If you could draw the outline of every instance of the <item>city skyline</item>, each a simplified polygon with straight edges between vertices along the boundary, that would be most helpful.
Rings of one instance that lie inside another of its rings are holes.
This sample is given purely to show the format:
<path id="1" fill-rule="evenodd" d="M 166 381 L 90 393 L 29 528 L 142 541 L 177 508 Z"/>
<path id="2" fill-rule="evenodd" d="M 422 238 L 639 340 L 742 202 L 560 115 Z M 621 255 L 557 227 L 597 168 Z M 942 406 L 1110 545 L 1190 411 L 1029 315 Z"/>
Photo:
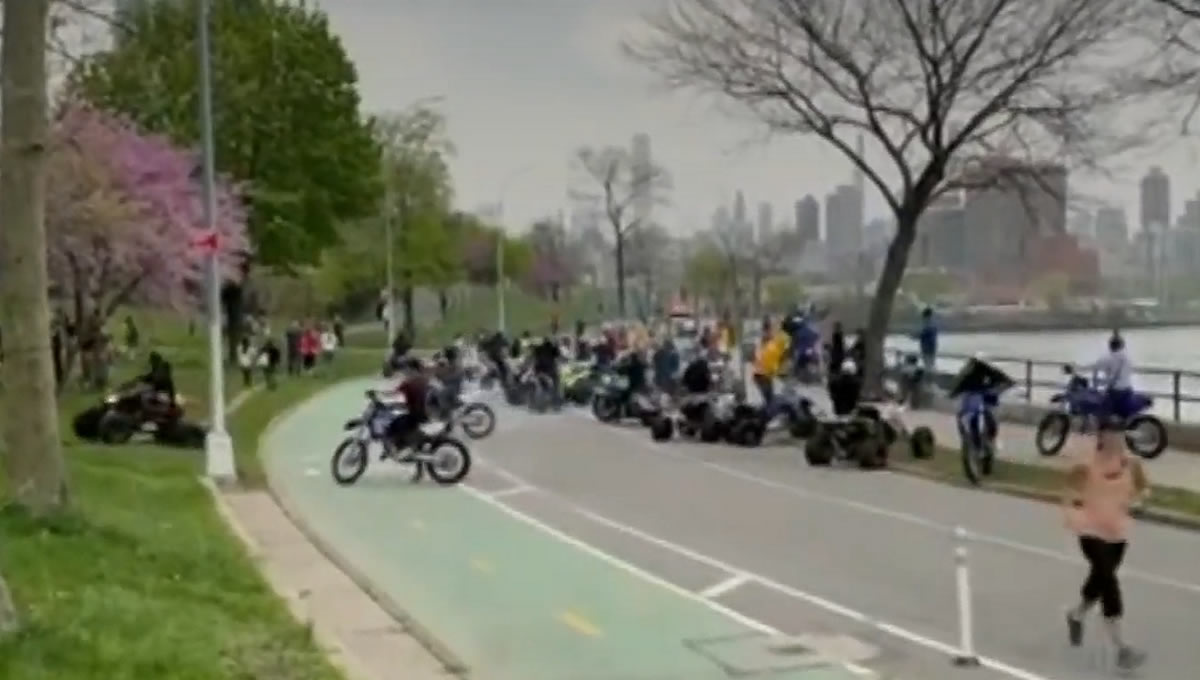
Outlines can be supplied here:
<path id="1" fill-rule="evenodd" d="M 577 146 L 627 145 L 634 134 L 645 133 L 651 138 L 655 157 L 675 178 L 672 205 L 654 208 L 660 220 L 677 234 L 707 227 L 713 209 L 742 189 L 753 205 L 768 200 L 777 214 L 790 214 L 793 203 L 807 193 L 822 198 L 844 183 L 853 170 L 844 157 L 813 138 L 765 138 L 754 122 L 708 100 L 657 95 L 649 77 L 619 54 L 619 39 L 638 34 L 640 13 L 658 6 L 658 0 L 619 0 L 583 4 L 530 0 L 515 7 L 477 0 L 437 3 L 421 0 L 340 0 L 323 5 L 360 71 L 364 109 L 371 111 L 399 109 L 427 96 L 444 96 L 450 131 L 460 151 L 452 163 L 460 206 L 497 201 L 503 179 L 516 168 L 534 165 L 505 195 L 507 221 L 516 229 L 564 207 L 570 161 Z M 1200 175 L 1193 167 L 1199 145 L 1191 140 L 1170 139 L 1171 151 L 1151 150 L 1127 160 L 1111 181 L 1073 175 L 1073 184 L 1091 199 L 1109 199 L 1134 216 L 1139 200 L 1137 181 L 1149 165 L 1161 165 L 1181 188 L 1171 210 L 1181 212 L 1184 198 L 1200 187 Z M 870 185 L 866 186 L 864 220 L 888 215 L 884 205 Z M 867 139 L 867 158 L 883 165 Z"/>

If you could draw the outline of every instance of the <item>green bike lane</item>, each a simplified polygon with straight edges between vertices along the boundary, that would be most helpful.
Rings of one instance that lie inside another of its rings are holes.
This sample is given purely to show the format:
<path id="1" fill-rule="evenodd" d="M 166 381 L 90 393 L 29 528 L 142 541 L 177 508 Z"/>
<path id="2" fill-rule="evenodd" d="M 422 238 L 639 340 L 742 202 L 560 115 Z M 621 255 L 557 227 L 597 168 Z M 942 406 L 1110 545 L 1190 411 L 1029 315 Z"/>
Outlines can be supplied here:
<path id="1" fill-rule="evenodd" d="M 485 498 L 459 490 L 412 484 L 391 464 L 378 465 L 353 487 L 338 487 L 329 475 L 329 455 L 341 437 L 340 424 L 363 408 L 362 392 L 371 383 L 361 382 L 339 386 L 314 398 L 275 424 L 261 447 L 273 486 L 303 522 L 377 589 L 394 601 L 460 659 L 473 677 L 488 680 L 710 680 L 764 673 L 777 680 L 845 680 L 856 676 L 840 666 L 810 654 L 783 658 L 768 651 L 767 636 L 675 589 L 638 574 L 494 507 Z"/>

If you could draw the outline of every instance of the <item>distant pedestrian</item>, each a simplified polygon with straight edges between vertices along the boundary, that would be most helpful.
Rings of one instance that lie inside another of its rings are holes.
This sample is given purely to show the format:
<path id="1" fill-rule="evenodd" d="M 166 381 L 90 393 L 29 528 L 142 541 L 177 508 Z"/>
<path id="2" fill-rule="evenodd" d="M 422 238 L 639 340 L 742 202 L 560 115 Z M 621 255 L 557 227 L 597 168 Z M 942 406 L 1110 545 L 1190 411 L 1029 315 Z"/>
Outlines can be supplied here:
<path id="1" fill-rule="evenodd" d="M 339 343 L 336 335 L 331 327 L 324 327 L 319 334 L 321 354 L 322 358 L 325 363 L 331 363 L 336 353 Z"/>
<path id="2" fill-rule="evenodd" d="M 250 337 L 244 337 L 239 342 L 237 352 L 237 356 L 238 364 L 242 374 L 243 380 L 243 387 L 248 388 L 252 386 L 253 382 L 253 375 L 257 364 L 259 353 L 252 343 Z"/>
<path id="3" fill-rule="evenodd" d="M 301 362 L 300 349 L 301 340 L 303 332 L 298 322 L 294 321 L 290 323 L 285 332 L 286 371 L 290 375 L 296 375 L 300 373 Z"/>
<path id="4" fill-rule="evenodd" d="M 340 315 L 335 315 L 332 324 L 332 329 L 335 336 L 338 347 L 345 347 L 345 325 Z"/>
<path id="5" fill-rule="evenodd" d="M 280 348 L 273 338 L 267 337 L 261 349 L 260 360 L 260 365 L 262 369 L 264 381 L 268 389 L 275 389 L 276 385 L 276 378 L 281 357 Z"/>
<path id="6" fill-rule="evenodd" d="M 936 362 L 938 350 L 939 332 L 933 309 L 927 306 L 922 312 L 921 326 L 917 334 L 917 339 L 923 368 L 926 376 L 932 379 L 936 373 Z"/>
<path id="7" fill-rule="evenodd" d="M 299 351 L 301 360 L 302 369 L 305 374 L 310 373 L 316 365 L 317 357 L 320 352 L 320 337 L 315 327 L 310 323 L 301 331 Z"/>

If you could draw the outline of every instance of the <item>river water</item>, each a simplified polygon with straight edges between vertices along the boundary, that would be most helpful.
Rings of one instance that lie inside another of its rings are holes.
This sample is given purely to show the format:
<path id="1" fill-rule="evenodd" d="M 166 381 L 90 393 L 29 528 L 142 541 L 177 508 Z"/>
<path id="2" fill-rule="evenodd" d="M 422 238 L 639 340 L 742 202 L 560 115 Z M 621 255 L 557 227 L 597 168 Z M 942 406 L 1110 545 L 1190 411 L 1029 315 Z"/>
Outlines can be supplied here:
<path id="1" fill-rule="evenodd" d="M 1181 407 L 1183 420 L 1200 421 L 1200 327 L 1134 329 L 1122 331 L 1130 358 L 1139 370 L 1135 380 L 1136 389 L 1157 393 L 1155 411 L 1164 418 L 1172 418 L 1174 409 L 1171 397 L 1173 378 L 1168 375 L 1154 375 L 1139 371 L 1154 369 L 1190 371 L 1180 377 L 1180 393 L 1197 399 L 1196 403 L 1183 403 Z M 970 355 L 979 351 L 990 357 L 1009 357 L 1061 363 L 1089 364 L 1106 352 L 1110 330 L 1075 331 L 1020 333 L 975 333 L 945 334 L 939 339 L 940 351 L 950 354 Z M 1022 385 L 1014 389 L 1010 398 L 1024 398 L 1024 367 L 1018 364 L 996 362 Z M 1061 372 L 1054 366 L 1034 367 L 1034 381 L 1062 382 Z M 954 372 L 960 365 L 960 361 L 946 358 L 938 361 L 939 371 Z M 1051 387 L 1034 388 L 1034 401 L 1045 401 L 1054 393 Z M 889 340 L 889 347 L 916 348 L 910 339 L 898 337 Z"/>

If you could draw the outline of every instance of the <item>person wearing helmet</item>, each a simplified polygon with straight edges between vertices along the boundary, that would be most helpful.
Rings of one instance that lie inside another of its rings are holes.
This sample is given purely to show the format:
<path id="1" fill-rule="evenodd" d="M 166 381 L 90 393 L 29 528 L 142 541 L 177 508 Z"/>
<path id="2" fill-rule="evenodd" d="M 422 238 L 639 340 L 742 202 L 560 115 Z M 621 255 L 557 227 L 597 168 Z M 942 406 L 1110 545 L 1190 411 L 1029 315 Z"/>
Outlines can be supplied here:
<path id="1" fill-rule="evenodd" d="M 389 425 L 387 435 L 397 453 L 417 443 L 420 433 L 420 426 L 429 420 L 428 409 L 429 381 L 425 373 L 425 368 L 420 359 L 413 357 L 405 360 L 401 366 L 402 378 L 396 389 L 389 394 L 402 397 L 406 405 L 406 412 L 396 417 Z"/>
<path id="2" fill-rule="evenodd" d="M 838 372 L 829 381 L 828 389 L 834 415 L 840 417 L 845 417 L 853 414 L 858 405 L 862 387 L 862 380 L 856 363 L 851 359 L 846 359 L 839 368 Z"/>

